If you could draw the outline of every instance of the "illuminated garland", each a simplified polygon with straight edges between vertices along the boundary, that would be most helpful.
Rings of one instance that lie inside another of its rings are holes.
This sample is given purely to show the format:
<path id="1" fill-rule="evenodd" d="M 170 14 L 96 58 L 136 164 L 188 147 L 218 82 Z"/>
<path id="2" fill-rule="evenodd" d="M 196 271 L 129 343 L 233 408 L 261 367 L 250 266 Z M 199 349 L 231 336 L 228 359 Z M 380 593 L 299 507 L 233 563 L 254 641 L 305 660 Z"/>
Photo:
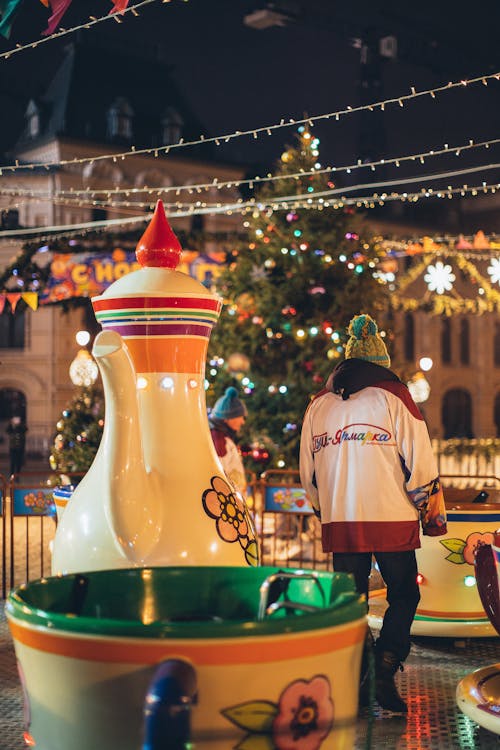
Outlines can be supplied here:
<path id="1" fill-rule="evenodd" d="M 253 199 L 232 204 L 221 204 L 208 207 L 199 207 L 195 204 L 188 210 L 177 210 L 169 213 L 169 217 L 173 219 L 205 214 L 214 215 L 220 214 L 249 213 L 256 209 L 269 211 L 297 209 L 320 210 L 331 208 L 338 210 L 346 206 L 355 206 L 359 208 L 371 209 L 391 201 L 414 202 L 426 198 L 450 198 L 458 195 L 462 196 L 469 195 L 475 197 L 480 193 L 495 193 L 500 187 L 500 183 L 490 185 L 470 186 L 434 191 L 430 189 L 423 193 L 397 193 L 350 198 L 342 197 L 328 201 L 321 195 L 330 195 L 332 191 L 314 194 L 314 200 L 310 194 L 299 196 L 287 196 L 265 201 Z M 7 230 L 0 231 L 0 241 L 16 237 L 31 236 L 41 241 L 42 237 L 49 238 L 51 233 L 66 237 L 79 235 L 91 231 L 147 221 L 151 218 L 151 213 L 141 216 L 118 219 L 113 219 L 69 225 L 57 225 L 50 227 L 34 227 L 25 229 Z"/>
<path id="2" fill-rule="evenodd" d="M 155 187 L 93 188 L 59 190 L 52 193 L 45 191 L 30 190 L 22 188 L 0 188 L 0 194 L 43 199 L 71 198 L 79 196 L 89 197 L 99 195 L 106 195 L 108 199 L 113 195 L 134 195 L 144 193 L 154 196 L 172 193 L 179 195 L 183 190 L 191 194 L 246 186 L 253 189 L 255 184 L 260 185 L 268 182 L 294 180 L 313 175 L 345 172 L 350 173 L 355 170 L 367 168 L 374 172 L 377 167 L 395 166 L 399 168 L 403 162 L 418 161 L 423 164 L 426 159 L 454 153 L 457 157 L 469 150 L 483 147 L 487 149 L 491 146 L 500 143 L 500 139 L 492 139 L 476 143 L 471 140 L 464 145 L 450 147 L 447 143 L 443 148 L 430 150 L 423 152 L 395 157 L 382 158 L 371 162 L 362 162 L 358 160 L 355 164 L 340 166 L 330 166 L 287 174 L 277 175 L 255 176 L 247 179 L 219 181 L 215 178 L 209 182 L 186 185 L 175 185 Z"/>
<path id="3" fill-rule="evenodd" d="M 434 255 L 427 255 L 397 281 L 396 288 L 390 297 L 390 303 L 393 309 L 411 312 L 421 309 L 432 312 L 433 314 L 449 316 L 457 314 L 482 314 L 486 312 L 500 312 L 500 292 L 493 288 L 492 284 L 482 275 L 476 266 L 458 250 L 453 255 L 453 260 L 461 271 L 467 274 L 472 283 L 478 285 L 478 295 L 474 298 L 461 297 L 453 288 L 449 294 L 432 294 L 428 292 L 422 297 L 416 298 L 401 294 L 419 278 L 435 257 L 446 257 L 450 254 L 443 248 L 439 248 Z"/>
<path id="4" fill-rule="evenodd" d="M 332 187 L 328 190 L 281 196 L 269 200 L 270 204 L 283 204 L 292 201 L 306 201 L 311 206 L 317 199 L 333 196 L 341 196 L 342 201 L 346 202 L 345 193 L 354 192 L 368 188 L 379 188 L 388 187 L 399 184 L 411 184 L 423 180 L 435 180 L 470 174 L 479 170 L 484 171 L 500 168 L 500 163 L 494 163 L 440 173 L 391 180 L 375 183 L 360 184 L 339 188 Z M 209 202 L 205 201 L 187 202 L 177 201 L 170 203 L 164 202 L 165 208 L 170 211 L 187 211 L 194 214 L 203 209 L 222 209 L 233 211 L 240 207 L 259 205 L 264 201 L 261 197 L 245 200 L 241 197 L 234 203 L 225 205 L 220 202 Z M 108 201 L 95 199 L 90 202 L 81 199 L 63 198 L 55 198 L 53 202 L 62 205 L 68 205 L 82 207 L 98 207 L 112 209 L 154 209 L 154 201 Z M 407 201 L 409 195 L 405 193 L 380 194 L 374 193 L 368 198 L 356 197 L 356 201 L 364 200 L 375 201 L 381 205 L 388 200 L 394 200 L 396 196 Z M 429 197 L 434 194 L 434 189 L 422 187 L 414 196 L 423 197 Z M 451 194 L 451 188 L 439 191 L 438 197 Z M 469 188 L 465 184 L 460 188 L 454 188 L 461 192 Z M 19 201 L 10 207 L 18 207 L 25 204 Z M 482 190 L 486 187 L 484 182 L 481 187 L 472 188 L 474 190 Z M 38 196 L 35 200 L 42 201 Z"/>

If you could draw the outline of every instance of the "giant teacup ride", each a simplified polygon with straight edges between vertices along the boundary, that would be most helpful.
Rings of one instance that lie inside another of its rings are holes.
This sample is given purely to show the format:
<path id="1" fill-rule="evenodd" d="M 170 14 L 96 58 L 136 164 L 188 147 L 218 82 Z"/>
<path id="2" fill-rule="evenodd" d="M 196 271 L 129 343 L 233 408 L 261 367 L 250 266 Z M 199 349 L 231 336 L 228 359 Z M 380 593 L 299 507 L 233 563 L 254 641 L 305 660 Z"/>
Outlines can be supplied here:
<path id="1" fill-rule="evenodd" d="M 166 750 L 229 750 L 234 747 L 263 748 L 305 747 L 326 750 L 347 750 L 354 745 L 361 655 L 366 632 L 366 606 L 346 574 L 244 566 L 185 566 L 123 569 L 60 576 L 28 583 L 9 595 L 6 611 L 15 646 L 24 692 L 25 743 L 40 750 Z"/>
<path id="2" fill-rule="evenodd" d="M 492 637 L 497 635 L 485 611 L 477 589 L 474 565 L 476 551 L 479 545 L 491 543 L 495 531 L 500 525 L 500 503 L 496 502 L 500 492 L 491 489 L 479 497 L 477 489 L 463 489 L 445 488 L 448 533 L 441 537 L 421 536 L 421 548 L 416 551 L 421 598 L 411 630 L 411 635 L 437 637 Z M 369 625 L 380 630 L 385 609 L 385 589 L 379 589 L 371 593 L 370 602 Z"/>

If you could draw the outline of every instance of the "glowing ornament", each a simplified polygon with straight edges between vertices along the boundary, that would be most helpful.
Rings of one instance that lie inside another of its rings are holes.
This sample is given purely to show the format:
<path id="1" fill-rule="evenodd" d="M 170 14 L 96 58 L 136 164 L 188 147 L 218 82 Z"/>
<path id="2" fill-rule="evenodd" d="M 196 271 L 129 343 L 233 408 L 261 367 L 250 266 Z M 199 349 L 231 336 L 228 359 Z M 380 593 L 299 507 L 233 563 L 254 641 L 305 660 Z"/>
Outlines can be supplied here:
<path id="1" fill-rule="evenodd" d="M 424 277 L 424 281 L 427 283 L 429 291 L 436 291 L 437 294 L 442 294 L 446 291 L 450 291 L 456 278 L 452 271 L 451 265 L 446 264 L 445 266 L 441 261 L 437 261 L 435 265 L 429 265 L 427 268 L 427 273 Z"/>
<path id="2" fill-rule="evenodd" d="M 235 352 L 228 357 L 227 364 L 228 371 L 232 373 L 240 373 L 247 372 L 250 368 L 250 362 L 249 358 L 245 355 L 241 353 Z"/>
<path id="3" fill-rule="evenodd" d="M 86 349 L 80 349 L 71 364 L 69 370 L 70 379 L 75 386 L 90 386 L 96 382 L 98 375 L 98 368 L 96 363 L 90 354 Z"/>
<path id="4" fill-rule="evenodd" d="M 423 373 L 418 371 L 407 384 L 410 393 L 415 403 L 422 403 L 426 401 L 430 394 L 430 386 Z"/>

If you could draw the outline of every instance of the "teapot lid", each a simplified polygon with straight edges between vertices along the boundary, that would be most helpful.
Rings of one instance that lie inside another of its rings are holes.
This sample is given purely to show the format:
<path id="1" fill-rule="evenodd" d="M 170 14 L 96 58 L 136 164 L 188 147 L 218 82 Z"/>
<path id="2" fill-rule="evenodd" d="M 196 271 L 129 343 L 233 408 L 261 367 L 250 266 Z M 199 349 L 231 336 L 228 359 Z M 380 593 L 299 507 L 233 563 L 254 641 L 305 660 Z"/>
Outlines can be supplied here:
<path id="1" fill-rule="evenodd" d="M 193 295 L 219 299 L 199 282 L 188 274 L 176 270 L 181 258 L 182 248 L 167 219 L 162 201 L 158 199 L 151 221 L 139 241 L 136 248 L 136 256 L 141 268 L 123 276 L 112 284 L 98 297 L 94 297 L 93 301 L 127 295 L 174 294 Z"/>

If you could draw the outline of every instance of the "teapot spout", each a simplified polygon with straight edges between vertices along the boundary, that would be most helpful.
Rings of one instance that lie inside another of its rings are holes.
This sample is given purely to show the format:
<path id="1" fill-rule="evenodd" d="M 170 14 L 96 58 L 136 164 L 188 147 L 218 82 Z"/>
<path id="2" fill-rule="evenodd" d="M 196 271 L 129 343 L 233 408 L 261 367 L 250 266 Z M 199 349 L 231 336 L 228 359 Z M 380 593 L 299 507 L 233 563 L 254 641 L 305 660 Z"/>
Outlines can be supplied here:
<path id="1" fill-rule="evenodd" d="M 161 527 L 160 507 L 147 490 L 153 479 L 147 471 L 144 459 L 135 370 L 123 339 L 116 331 L 106 330 L 98 334 L 95 340 L 92 353 L 99 367 L 103 383 L 105 399 L 105 423 L 99 452 L 103 455 L 106 475 L 102 480 L 109 483 L 108 507 L 106 513 L 113 533 L 125 556 L 134 564 L 144 564 L 145 559 L 157 542 L 157 535 L 153 530 Z M 147 515 L 144 506 L 144 497 L 148 497 Z"/>

